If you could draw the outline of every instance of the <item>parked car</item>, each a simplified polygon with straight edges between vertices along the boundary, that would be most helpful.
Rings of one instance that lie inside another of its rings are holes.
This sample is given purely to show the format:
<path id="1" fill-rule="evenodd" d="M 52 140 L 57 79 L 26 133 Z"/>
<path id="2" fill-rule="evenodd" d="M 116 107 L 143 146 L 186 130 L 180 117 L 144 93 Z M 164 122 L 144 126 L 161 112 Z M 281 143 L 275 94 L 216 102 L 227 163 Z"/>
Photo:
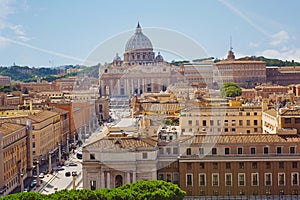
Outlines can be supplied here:
<path id="1" fill-rule="evenodd" d="M 55 169 L 58 171 L 61 171 L 65 169 L 61 166 L 59 166 Z"/>
<path id="2" fill-rule="evenodd" d="M 31 181 L 30 186 L 32 188 L 36 186 L 37 182 L 37 180 L 35 179 Z"/>
<path id="3" fill-rule="evenodd" d="M 39 178 L 44 178 L 44 173 L 40 173 L 39 176 Z"/>
<path id="4" fill-rule="evenodd" d="M 23 192 L 29 192 L 29 190 L 30 192 L 29 187 L 25 187 Z"/>
<path id="5" fill-rule="evenodd" d="M 70 166 L 77 166 L 77 164 L 73 162 L 71 162 L 67 165 Z"/>
<path id="6" fill-rule="evenodd" d="M 65 174 L 66 177 L 70 177 L 71 175 L 70 171 L 67 171 Z"/>

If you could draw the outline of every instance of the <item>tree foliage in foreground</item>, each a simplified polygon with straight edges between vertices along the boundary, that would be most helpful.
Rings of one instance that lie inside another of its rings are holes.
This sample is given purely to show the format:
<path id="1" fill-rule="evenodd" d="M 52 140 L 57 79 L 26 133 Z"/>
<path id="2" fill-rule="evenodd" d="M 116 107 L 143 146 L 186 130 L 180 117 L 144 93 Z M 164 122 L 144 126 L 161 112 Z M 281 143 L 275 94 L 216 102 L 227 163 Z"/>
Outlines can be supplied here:
<path id="1" fill-rule="evenodd" d="M 232 82 L 225 82 L 222 86 L 220 90 L 222 97 L 233 97 L 240 96 L 242 93 L 242 91 L 240 87 L 236 84 Z"/>
<path id="2" fill-rule="evenodd" d="M 150 180 L 146 181 L 138 181 L 131 184 L 127 184 L 117 188 L 113 189 L 106 189 L 108 188 L 93 190 L 86 189 L 80 190 L 64 190 L 58 191 L 52 194 L 46 195 L 33 192 L 25 192 L 14 194 L 9 195 L 2 198 L 4 200 L 17 200 L 15 199 L 24 200 L 75 200 L 79 199 L 84 200 L 181 200 L 185 197 L 185 192 L 178 187 L 179 186 L 171 183 L 159 180 L 158 181 Z"/>

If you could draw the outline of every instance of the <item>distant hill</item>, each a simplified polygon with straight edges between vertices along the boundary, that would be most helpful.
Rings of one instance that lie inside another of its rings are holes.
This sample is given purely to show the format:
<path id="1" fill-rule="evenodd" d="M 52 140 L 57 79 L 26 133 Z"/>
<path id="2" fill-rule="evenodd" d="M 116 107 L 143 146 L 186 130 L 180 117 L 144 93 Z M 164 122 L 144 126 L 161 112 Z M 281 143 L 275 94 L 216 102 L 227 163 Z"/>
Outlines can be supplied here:
<path id="1" fill-rule="evenodd" d="M 55 80 L 59 78 L 67 77 L 69 75 L 77 75 L 77 72 L 73 72 L 70 74 L 66 74 L 62 76 L 57 76 L 62 73 L 61 72 L 62 68 L 59 67 L 55 68 L 42 67 L 38 68 L 31 68 L 27 66 L 18 66 L 14 65 L 16 66 L 4 67 L 0 67 L 0 75 L 12 77 L 10 78 L 15 81 L 30 82 L 36 82 L 38 78 L 39 79 L 42 80 L 51 81 Z M 81 66 L 79 67 L 83 69 L 78 73 L 84 73 L 90 76 L 97 77 L 98 77 L 98 66 L 94 66 L 90 67 Z M 70 65 L 69 66 L 65 66 L 65 69 L 72 68 L 78 68 L 78 66 L 74 66 Z"/>
<path id="2" fill-rule="evenodd" d="M 249 57 L 256 60 L 258 60 L 266 62 L 266 66 L 300 66 L 300 63 L 298 62 L 294 62 L 293 60 L 291 61 L 286 61 L 288 60 L 284 61 L 279 59 L 270 58 L 266 58 L 262 56 L 257 57 L 255 56 L 251 56 L 253 57 Z M 246 57 L 244 58 L 239 58 L 242 59 L 248 58 Z"/>

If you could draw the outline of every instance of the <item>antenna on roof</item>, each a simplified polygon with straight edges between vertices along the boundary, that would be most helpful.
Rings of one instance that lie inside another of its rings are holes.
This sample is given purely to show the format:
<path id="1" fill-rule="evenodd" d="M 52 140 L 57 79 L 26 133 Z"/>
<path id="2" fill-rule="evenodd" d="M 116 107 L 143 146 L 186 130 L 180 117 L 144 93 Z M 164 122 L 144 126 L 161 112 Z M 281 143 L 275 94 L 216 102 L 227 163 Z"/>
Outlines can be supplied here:
<path id="1" fill-rule="evenodd" d="M 233 50 L 232 45 L 232 36 L 230 34 L 230 51 L 232 51 Z"/>

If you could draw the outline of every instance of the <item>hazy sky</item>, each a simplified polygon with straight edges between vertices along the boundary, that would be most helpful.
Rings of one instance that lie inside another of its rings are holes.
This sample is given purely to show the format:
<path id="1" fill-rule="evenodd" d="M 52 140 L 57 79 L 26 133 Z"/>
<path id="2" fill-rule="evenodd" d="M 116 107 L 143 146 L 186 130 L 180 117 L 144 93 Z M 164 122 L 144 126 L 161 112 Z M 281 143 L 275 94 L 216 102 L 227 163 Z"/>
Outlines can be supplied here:
<path id="1" fill-rule="evenodd" d="M 136 0 L 104 1 L 92 0 L 53 0 L 49 1 L 33 0 L 0 0 L 0 66 L 9 66 L 13 64 L 33 66 L 54 66 L 68 64 L 82 64 L 95 48 L 100 44 L 122 33 L 126 33 L 124 38 L 117 41 L 117 47 L 104 45 L 102 51 L 108 53 L 107 62 L 111 62 L 117 51 L 122 56 L 127 40 L 134 31 L 138 20 L 145 29 L 144 33 L 152 40 L 146 29 L 152 27 L 175 31 L 190 38 L 204 48 L 208 56 L 224 58 L 230 46 L 230 36 L 232 36 L 232 44 L 236 57 L 244 56 L 261 55 L 266 57 L 300 61 L 300 11 L 300 1 L 294 0 L 210 0 L 170 1 L 154 0 L 148 1 Z M 153 43 L 154 47 L 160 43 L 160 37 L 155 37 Z M 167 60 L 177 59 L 171 55 L 164 55 Z M 95 56 L 95 62 L 105 62 Z M 200 52 L 198 57 L 204 57 Z M 174 44 L 178 41 L 174 37 Z M 167 37 L 162 35 L 162 39 Z"/>

